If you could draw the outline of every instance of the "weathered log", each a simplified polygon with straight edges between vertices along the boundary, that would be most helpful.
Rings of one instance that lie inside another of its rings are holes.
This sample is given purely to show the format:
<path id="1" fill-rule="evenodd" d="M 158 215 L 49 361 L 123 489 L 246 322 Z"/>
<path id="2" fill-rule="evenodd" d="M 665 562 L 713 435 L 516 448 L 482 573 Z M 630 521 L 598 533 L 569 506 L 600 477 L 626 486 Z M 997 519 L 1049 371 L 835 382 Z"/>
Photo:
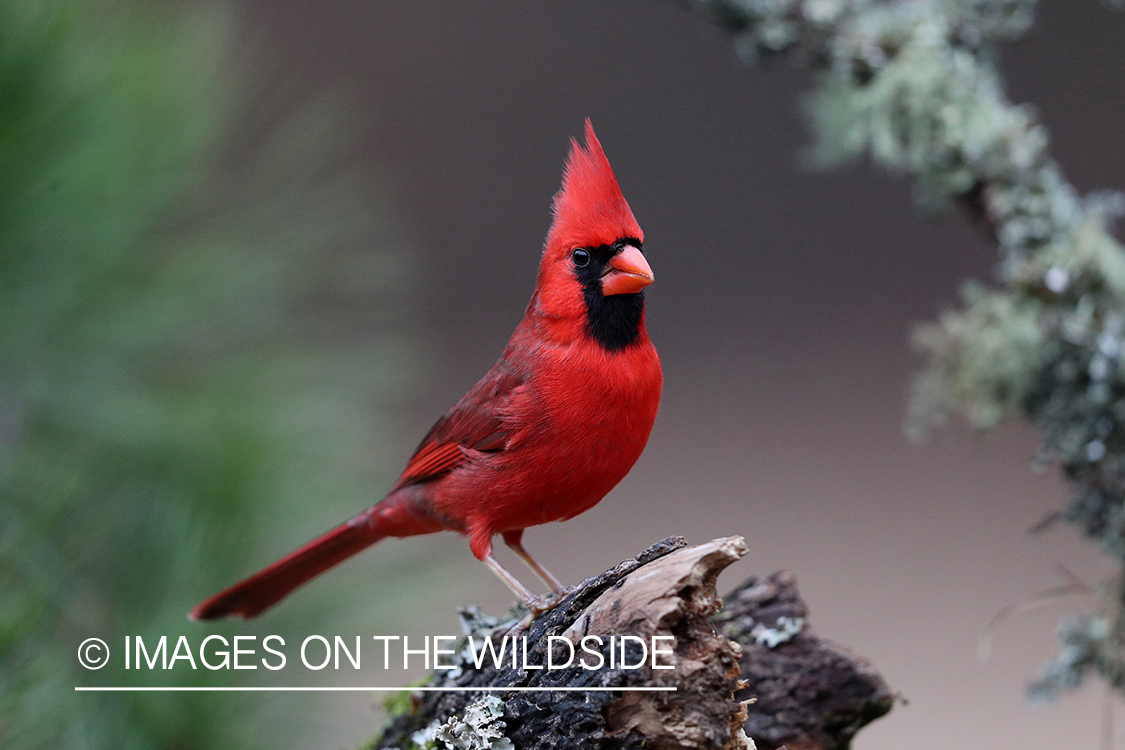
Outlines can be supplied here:
<path id="1" fill-rule="evenodd" d="M 722 604 L 714 585 L 719 572 L 747 552 L 741 537 L 731 537 L 688 548 L 682 538 L 669 538 L 568 592 L 558 606 L 535 619 L 521 637 L 519 658 L 506 650 L 503 660 L 479 659 L 489 636 L 497 650 L 518 618 L 500 622 L 473 611 L 462 614 L 467 634 L 458 670 L 435 673 L 429 685 L 468 688 L 524 688 L 520 691 L 416 693 L 409 711 L 397 717 L 370 748 L 456 747 L 501 750 L 508 748 L 584 749 L 731 750 L 754 747 L 745 734 L 747 691 L 773 690 L 768 678 L 750 688 L 742 678 L 759 674 L 747 666 L 739 641 L 757 653 L 764 628 L 774 627 L 771 592 L 795 595 L 795 590 L 753 580 L 736 590 L 737 609 L 720 619 L 722 635 L 711 620 Z M 832 703 L 831 728 L 818 732 L 802 713 L 789 711 L 774 724 L 763 723 L 757 711 L 748 727 L 764 728 L 762 750 L 772 750 L 777 735 L 795 743 L 810 738 L 845 736 L 834 729 L 846 711 Z M 814 638 L 801 628 L 785 645 L 806 645 Z M 781 729 L 791 714 L 799 721 L 788 735 Z M 799 745 L 803 748 L 845 748 L 844 744 Z M 772 667 L 762 674 L 790 674 Z M 652 654 L 662 643 L 669 653 Z M 776 657 L 768 654 L 764 663 L 776 664 Z M 859 727 L 850 717 L 851 735 Z M 885 685 L 871 672 L 884 694 Z M 568 659 L 575 652 L 585 660 Z"/>

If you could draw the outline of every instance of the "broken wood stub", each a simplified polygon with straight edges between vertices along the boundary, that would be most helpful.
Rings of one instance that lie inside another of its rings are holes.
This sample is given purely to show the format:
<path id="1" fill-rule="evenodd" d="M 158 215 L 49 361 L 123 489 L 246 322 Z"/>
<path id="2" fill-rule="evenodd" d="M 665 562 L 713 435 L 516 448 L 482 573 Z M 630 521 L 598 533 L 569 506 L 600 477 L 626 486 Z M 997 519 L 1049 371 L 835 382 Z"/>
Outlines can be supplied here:
<path id="1" fill-rule="evenodd" d="M 807 608 L 798 593 L 794 574 L 784 570 L 762 578 L 751 577 L 726 597 L 724 610 L 713 619 L 723 634 L 742 645 L 740 664 L 746 687 L 736 695 L 741 699 L 757 699 L 747 707 L 746 732 L 762 750 L 769 750 L 784 745 L 790 750 L 846 750 L 859 728 L 889 712 L 896 698 L 869 661 L 815 635 L 807 624 Z"/>
<path id="2" fill-rule="evenodd" d="M 652 635 L 671 635 L 672 669 L 632 668 L 585 669 L 576 664 L 564 669 L 524 669 L 522 654 L 519 665 L 486 663 L 479 669 L 469 660 L 462 661 L 460 670 L 436 675 L 430 684 L 443 686 L 582 687 L 590 691 L 497 693 L 504 701 L 504 734 L 516 747 L 552 750 L 640 749 L 667 750 L 737 750 L 751 747 L 741 728 L 746 716 L 733 696 L 739 680 L 738 646 L 717 634 L 708 619 L 722 603 L 714 589 L 718 572 L 747 552 L 742 538 L 732 537 L 689 548 L 681 537 L 663 540 L 633 559 L 581 584 L 554 608 L 535 619 L 528 630 L 526 663 L 533 667 L 546 665 L 548 636 L 562 637 L 575 644 L 588 635 L 630 635 L 651 643 Z M 480 693 L 420 693 L 410 714 L 398 717 L 371 748 L 411 747 L 414 733 L 458 713 L 480 698 Z M 676 686 L 676 692 L 598 692 L 596 688 L 655 686 Z M 472 636 L 499 639 L 512 623 L 508 622 L 485 629 L 478 626 Z M 634 665 L 639 660 L 638 647 L 625 650 Z M 600 649 L 608 666 L 610 658 L 608 643 Z"/>
<path id="3" fill-rule="evenodd" d="M 657 748 L 747 748 L 742 730 L 745 714 L 732 698 L 739 679 L 738 646 L 716 633 L 708 618 L 723 606 L 714 586 L 721 571 L 748 552 L 742 537 L 730 537 L 674 552 L 655 561 L 602 594 L 563 635 L 576 644 L 589 634 L 620 633 L 634 634 L 648 641 L 654 636 L 671 636 L 675 645 L 673 659 L 662 669 L 641 669 L 639 675 L 647 685 L 676 687 L 676 693 L 628 693 L 603 708 L 609 736 L 618 738 L 637 733 L 646 740 L 642 746 Z"/>

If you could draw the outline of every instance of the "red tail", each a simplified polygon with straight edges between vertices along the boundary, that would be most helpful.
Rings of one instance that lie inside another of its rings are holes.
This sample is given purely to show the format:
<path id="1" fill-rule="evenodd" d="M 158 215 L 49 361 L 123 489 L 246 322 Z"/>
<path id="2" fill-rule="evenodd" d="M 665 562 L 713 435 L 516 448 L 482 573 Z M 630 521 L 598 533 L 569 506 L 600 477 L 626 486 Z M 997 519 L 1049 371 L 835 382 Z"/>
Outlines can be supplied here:
<path id="1" fill-rule="evenodd" d="M 412 512 L 410 504 L 388 498 L 310 542 L 252 576 L 209 598 L 191 610 L 188 617 L 194 620 L 210 620 L 234 614 L 246 618 L 254 617 L 278 602 L 302 584 L 384 538 L 392 536 L 407 536 L 439 530 L 432 521 Z"/>
<path id="2" fill-rule="evenodd" d="M 314 577 L 381 539 L 382 535 L 372 535 L 369 530 L 344 523 L 250 577 L 209 598 L 190 611 L 189 617 L 194 620 L 210 620 L 234 614 L 246 618 L 254 617 L 286 596 L 293 590 Z"/>

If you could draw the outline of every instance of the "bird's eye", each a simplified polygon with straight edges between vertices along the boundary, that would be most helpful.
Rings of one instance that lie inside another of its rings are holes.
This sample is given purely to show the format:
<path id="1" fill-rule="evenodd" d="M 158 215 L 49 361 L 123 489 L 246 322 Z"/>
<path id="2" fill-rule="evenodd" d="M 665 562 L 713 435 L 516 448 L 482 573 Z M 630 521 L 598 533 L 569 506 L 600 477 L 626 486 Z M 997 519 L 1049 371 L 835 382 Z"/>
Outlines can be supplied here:
<path id="1" fill-rule="evenodd" d="M 589 264 L 591 257 L 589 251 L 579 248 L 573 251 L 571 256 L 573 265 L 579 268 L 585 267 Z"/>

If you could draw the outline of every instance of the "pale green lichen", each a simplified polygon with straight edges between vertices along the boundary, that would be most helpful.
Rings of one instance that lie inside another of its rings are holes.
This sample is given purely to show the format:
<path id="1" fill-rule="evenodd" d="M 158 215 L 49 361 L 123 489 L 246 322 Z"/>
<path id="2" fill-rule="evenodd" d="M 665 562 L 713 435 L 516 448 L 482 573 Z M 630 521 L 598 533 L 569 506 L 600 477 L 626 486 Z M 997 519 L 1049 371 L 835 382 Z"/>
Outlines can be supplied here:
<path id="1" fill-rule="evenodd" d="M 461 716 L 453 716 L 443 722 L 437 720 L 429 726 L 412 734 L 412 741 L 415 745 L 426 750 L 515 750 L 512 742 L 504 736 L 505 723 L 502 719 L 504 712 L 504 702 L 497 697 L 490 695 L 467 706 Z"/>
<path id="2" fill-rule="evenodd" d="M 803 617 L 792 618 L 792 617 L 783 616 L 776 619 L 775 627 L 768 627 L 761 623 L 756 624 L 750 633 L 756 644 L 772 649 L 781 644 L 789 641 L 803 630 L 805 621 Z"/>
<path id="3" fill-rule="evenodd" d="M 918 327 L 914 334 L 915 346 L 930 357 L 935 364 L 916 378 L 907 429 L 910 434 L 920 437 L 932 424 L 939 424 L 958 412 L 976 427 L 987 428 L 1019 413 L 1039 374 L 1044 332 L 1039 324 L 1040 304 L 1035 300 L 987 290 L 979 284 L 970 282 L 963 289 L 963 308 L 944 312 L 937 323 Z"/>

